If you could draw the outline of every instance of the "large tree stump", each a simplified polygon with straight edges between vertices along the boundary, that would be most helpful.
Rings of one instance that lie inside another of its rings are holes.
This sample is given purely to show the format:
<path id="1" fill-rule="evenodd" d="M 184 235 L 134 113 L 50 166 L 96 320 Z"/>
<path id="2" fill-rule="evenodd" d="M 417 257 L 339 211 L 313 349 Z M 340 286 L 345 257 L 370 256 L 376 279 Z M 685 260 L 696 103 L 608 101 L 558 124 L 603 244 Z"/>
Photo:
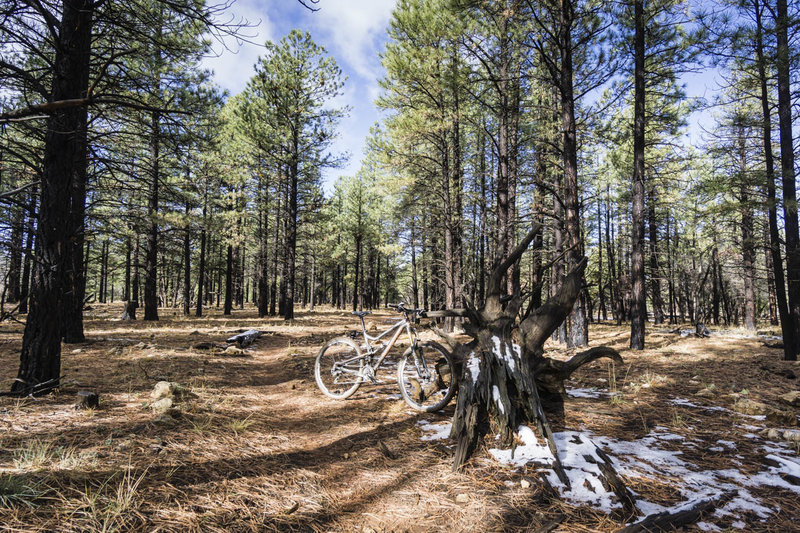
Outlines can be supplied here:
<path id="1" fill-rule="evenodd" d="M 569 481 L 559 461 L 556 444 L 545 411 L 545 406 L 561 408 L 565 394 L 564 382 L 578 368 L 601 357 L 609 357 L 621 364 L 622 360 L 616 351 L 607 347 L 598 347 L 578 354 L 567 361 L 559 361 L 543 357 L 543 344 L 567 317 L 580 293 L 582 276 L 587 263 L 585 258 L 566 276 L 559 292 L 539 308 L 521 311 L 525 298 L 517 286 L 513 295 L 504 294 L 503 278 L 512 267 L 518 268 L 519 259 L 528 248 L 540 228 L 537 224 L 503 262 L 495 266 L 490 277 L 486 300 L 481 307 L 428 312 L 427 317 L 463 317 L 464 332 L 473 338 L 468 344 L 461 343 L 443 332 L 439 332 L 464 362 L 458 382 L 459 394 L 453 421 L 452 437 L 457 440 L 453 468 L 458 469 L 468 460 L 484 436 L 490 431 L 500 434 L 501 444 L 511 445 L 519 425 L 530 424 L 547 443 L 554 458 L 553 470 L 568 488 Z"/>

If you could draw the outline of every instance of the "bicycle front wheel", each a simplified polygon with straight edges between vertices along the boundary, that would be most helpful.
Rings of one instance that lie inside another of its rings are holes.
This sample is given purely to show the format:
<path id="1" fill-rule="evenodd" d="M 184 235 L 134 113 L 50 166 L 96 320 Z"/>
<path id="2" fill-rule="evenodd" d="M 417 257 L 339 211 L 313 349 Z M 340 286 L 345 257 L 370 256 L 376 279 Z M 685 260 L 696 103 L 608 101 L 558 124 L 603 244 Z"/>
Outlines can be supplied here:
<path id="1" fill-rule="evenodd" d="M 456 377 L 455 366 L 449 352 L 437 344 L 433 343 L 426 343 L 407 350 L 404 354 L 398 366 L 398 381 L 404 401 L 414 409 L 427 412 L 431 412 L 441 410 L 449 403 L 456 391 Z"/>
<path id="2" fill-rule="evenodd" d="M 342 337 L 331 340 L 321 349 L 315 361 L 315 378 L 318 386 L 325 395 L 335 399 L 346 399 L 353 395 L 362 383 L 361 371 L 364 365 L 364 359 L 357 345 L 351 339 Z"/>

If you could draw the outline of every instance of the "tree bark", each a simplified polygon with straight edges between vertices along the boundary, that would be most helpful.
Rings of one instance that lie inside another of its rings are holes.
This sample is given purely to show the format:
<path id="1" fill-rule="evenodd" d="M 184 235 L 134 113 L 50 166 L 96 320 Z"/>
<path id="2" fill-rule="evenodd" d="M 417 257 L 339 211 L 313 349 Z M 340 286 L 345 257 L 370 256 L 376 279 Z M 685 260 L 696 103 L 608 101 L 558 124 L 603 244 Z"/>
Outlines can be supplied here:
<path id="1" fill-rule="evenodd" d="M 583 247 L 580 224 L 577 152 L 577 134 L 573 80 L 573 60 L 572 55 L 573 45 L 571 33 L 574 20 L 574 7 L 571 0 L 563 0 L 561 4 L 559 28 L 560 78 L 560 95 L 561 99 L 564 187 L 564 202 L 567 255 L 567 269 L 572 270 L 579 264 L 583 255 Z M 588 342 L 588 327 L 584 295 L 581 290 L 570 316 L 567 337 L 567 343 L 569 347 L 587 346 Z"/>
<path id="2" fill-rule="evenodd" d="M 776 22 L 777 48 L 778 109 L 781 153 L 781 171 L 783 187 L 783 200 L 788 296 L 788 329 L 783 329 L 784 337 L 784 359 L 796 361 L 800 352 L 800 300 L 800 230 L 798 226 L 798 219 L 792 124 L 792 108 L 790 79 L 790 54 L 788 38 L 788 23 L 787 0 L 777 0 L 777 18 Z"/>
<path id="3" fill-rule="evenodd" d="M 64 222 L 69 220 L 73 185 L 76 176 L 85 176 L 85 152 L 81 158 L 81 148 L 86 144 L 86 108 L 56 110 L 48 119 L 45 140 L 41 197 L 36 242 L 36 259 L 30 297 L 29 311 L 23 335 L 18 376 L 11 391 L 18 394 L 43 393 L 59 385 L 60 378 L 64 293 L 69 287 L 66 272 L 69 267 L 67 249 L 71 244 L 70 225 Z M 90 57 L 94 3 L 87 0 L 64 0 L 54 63 L 51 102 L 85 97 L 88 90 L 88 69 Z"/>
<path id="4" fill-rule="evenodd" d="M 649 252 L 650 270 L 651 299 L 653 306 L 653 321 L 654 325 L 659 325 L 664 323 L 664 318 L 663 301 L 661 293 L 660 272 L 660 263 L 658 255 L 658 232 L 656 214 L 656 201 L 655 186 L 651 184 L 648 205 Z"/>
<path id="5" fill-rule="evenodd" d="M 35 221 L 37 216 L 36 211 L 36 207 L 37 187 L 33 187 L 31 191 L 30 202 L 30 206 L 28 210 L 28 218 L 26 244 L 23 259 L 23 268 L 20 295 L 20 305 L 19 310 L 20 314 L 28 314 L 28 299 L 30 288 L 30 284 L 32 265 L 32 256 L 33 246 L 36 229 Z"/>
<path id="6" fill-rule="evenodd" d="M 232 311 L 233 268 L 233 246 L 228 243 L 227 248 L 225 278 L 225 292 L 223 310 L 223 315 L 231 315 Z"/>
<path id="7" fill-rule="evenodd" d="M 10 303 L 15 303 L 20 301 L 20 281 L 22 266 L 23 236 L 23 228 L 25 220 L 24 211 L 21 207 L 16 207 L 12 210 L 11 231 L 9 246 L 9 252 L 8 271 L 6 283 L 7 290 L 6 297 L 6 301 Z"/>
<path id="8" fill-rule="evenodd" d="M 643 0 L 634 0 L 634 22 L 635 26 L 634 49 L 634 160 L 632 187 L 632 219 L 631 274 L 632 278 L 631 313 L 631 329 L 630 348 L 640 350 L 644 349 L 646 316 L 647 318 L 645 283 L 644 258 L 645 206 L 645 173 L 644 160 L 645 138 L 645 49 Z"/>
<path id="9" fill-rule="evenodd" d="M 160 114 L 154 110 L 151 114 L 150 155 L 150 189 L 148 199 L 148 216 L 147 249 L 145 262 L 144 313 L 144 321 L 155 321 L 159 320 L 158 311 L 158 282 L 157 278 L 158 264 L 158 244 L 159 230 L 157 216 L 159 204 L 160 128 Z"/>
<path id="10" fill-rule="evenodd" d="M 183 294 L 183 312 L 184 316 L 189 316 L 191 307 L 191 229 L 188 217 L 190 210 L 190 206 L 188 201 L 184 209 L 186 209 L 187 221 L 184 231 L 183 253 L 184 257 Z"/>

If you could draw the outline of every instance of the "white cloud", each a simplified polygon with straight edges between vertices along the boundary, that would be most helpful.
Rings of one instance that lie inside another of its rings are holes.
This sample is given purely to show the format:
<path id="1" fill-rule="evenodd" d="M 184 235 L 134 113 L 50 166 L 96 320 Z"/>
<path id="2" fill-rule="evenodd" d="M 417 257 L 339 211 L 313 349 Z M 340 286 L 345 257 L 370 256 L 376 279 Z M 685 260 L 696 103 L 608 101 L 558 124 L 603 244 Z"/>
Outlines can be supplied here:
<path id="1" fill-rule="evenodd" d="M 378 53 L 385 38 L 385 31 L 397 0 L 321 0 L 318 5 L 320 9 L 313 17 L 315 32 L 323 35 L 330 44 L 329 51 L 340 61 L 348 64 L 355 74 L 368 79 L 375 79 L 381 71 Z"/>
<path id="2" fill-rule="evenodd" d="M 215 40 L 212 47 L 216 56 L 204 59 L 202 63 L 203 67 L 214 71 L 214 79 L 219 85 L 228 90 L 232 95 L 242 91 L 253 74 L 253 67 L 264 50 L 263 44 L 268 40 L 276 40 L 276 31 L 270 19 L 270 9 L 265 6 L 260 6 L 258 0 L 239 0 L 228 11 L 227 17 L 232 17 L 233 22 L 243 20 L 254 27 L 242 28 L 241 33 L 244 39 L 239 41 L 231 37 L 226 37 L 222 43 Z"/>

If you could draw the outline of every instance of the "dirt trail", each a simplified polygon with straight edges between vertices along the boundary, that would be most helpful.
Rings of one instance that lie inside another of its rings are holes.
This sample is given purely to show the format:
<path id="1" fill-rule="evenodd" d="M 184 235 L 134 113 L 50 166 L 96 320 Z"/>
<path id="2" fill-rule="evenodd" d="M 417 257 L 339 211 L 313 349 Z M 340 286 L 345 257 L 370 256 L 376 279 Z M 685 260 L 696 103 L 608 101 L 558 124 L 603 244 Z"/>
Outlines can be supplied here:
<path id="1" fill-rule="evenodd" d="M 337 403 L 318 392 L 312 374 L 314 356 L 325 340 L 357 326 L 349 313 L 328 309 L 313 313 L 301 312 L 290 326 L 277 319 L 260 320 L 250 308 L 225 318 L 214 310 L 203 319 L 185 318 L 164 309 L 161 323 L 120 322 L 121 305 L 98 306 L 86 316 L 88 343 L 64 347 L 63 368 L 66 383 L 57 393 L 35 400 L 0 399 L 0 531 L 56 530 L 243 531 L 528 531 L 563 515 L 562 531 L 612 531 L 621 524 L 621 517 L 551 499 L 534 480 L 529 466 L 516 470 L 500 465 L 482 450 L 463 472 L 451 473 L 449 440 L 422 441 L 421 421 L 445 422 L 453 411 L 435 415 L 411 412 L 400 399 L 390 372 L 383 374 L 385 384 L 365 386 L 350 400 Z M 779 350 L 767 350 L 755 339 L 720 337 L 698 340 L 667 333 L 650 335 L 644 354 L 623 353 L 628 367 L 615 370 L 621 397 L 570 398 L 561 426 L 628 440 L 646 435 L 656 426 L 712 443 L 724 437 L 738 443 L 744 469 L 757 467 L 760 456 L 729 417 L 668 403 L 676 397 L 690 398 L 702 388 L 714 383 L 713 396 L 699 402 L 728 405 L 728 394 L 745 390 L 751 398 L 776 404 L 778 396 L 799 386 L 785 375 L 791 370 L 800 375 L 797 365 L 779 361 Z M 240 357 L 219 355 L 191 348 L 200 341 L 220 342 L 238 330 L 252 327 L 268 332 Z M 756 516 L 742 518 L 750 529 L 784 531 L 800 508 L 792 492 L 777 491 L 769 497 L 781 510 L 764 522 Z M 6 387 L 16 373 L 22 326 L 3 324 L 0 330 L 0 375 Z M 150 407 L 152 386 L 161 379 L 184 384 L 193 395 L 168 414 L 154 413 Z M 604 361 L 582 371 L 572 385 L 581 390 L 606 391 L 614 382 Z M 624 329 L 598 325 L 592 331 L 593 344 L 610 343 L 621 349 L 627 340 Z M 632 488 L 652 500 L 669 503 L 677 497 L 667 484 L 655 482 Z M 101 396 L 101 408 L 83 412 L 72 408 L 76 391 L 95 389 Z M 695 460 L 714 467 L 720 455 L 704 453 L 701 445 Z M 3 494 L 29 495 L 9 506 L 3 504 Z M 384 311 L 368 320 L 380 326 L 393 317 Z"/>

